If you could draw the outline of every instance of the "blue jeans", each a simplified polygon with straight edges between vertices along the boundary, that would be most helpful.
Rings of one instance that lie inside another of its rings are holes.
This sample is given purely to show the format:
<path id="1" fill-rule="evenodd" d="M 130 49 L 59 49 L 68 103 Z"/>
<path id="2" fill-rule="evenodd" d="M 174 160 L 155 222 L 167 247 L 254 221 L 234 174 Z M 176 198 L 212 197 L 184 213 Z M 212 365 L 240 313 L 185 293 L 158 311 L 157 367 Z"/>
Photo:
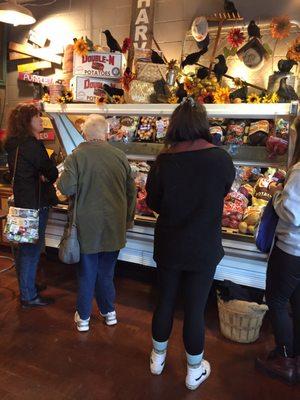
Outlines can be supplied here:
<path id="1" fill-rule="evenodd" d="M 115 267 L 118 257 L 119 251 L 113 252 L 102 252 L 94 254 L 81 254 L 81 261 L 78 270 L 78 287 L 77 310 L 81 319 L 87 319 L 91 316 L 93 296 L 95 296 L 99 310 L 103 314 L 114 311 L 115 293 L 115 289 L 113 280 Z"/>
<path id="2" fill-rule="evenodd" d="M 18 248 L 16 260 L 16 268 L 19 282 L 20 294 L 22 301 L 29 301 L 34 299 L 37 295 L 35 284 L 36 274 L 41 252 L 45 243 L 45 233 L 48 217 L 49 208 L 43 208 L 39 210 L 39 240 L 34 244 L 23 243 L 18 245 Z"/>

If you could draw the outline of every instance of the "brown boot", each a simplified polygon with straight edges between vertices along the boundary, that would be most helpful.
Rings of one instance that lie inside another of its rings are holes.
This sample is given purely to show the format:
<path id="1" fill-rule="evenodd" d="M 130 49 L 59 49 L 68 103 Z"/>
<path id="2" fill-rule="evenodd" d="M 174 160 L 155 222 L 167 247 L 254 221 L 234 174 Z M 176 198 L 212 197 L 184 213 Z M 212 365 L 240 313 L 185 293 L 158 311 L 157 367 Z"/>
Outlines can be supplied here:
<path id="1" fill-rule="evenodd" d="M 297 382 L 299 382 L 300 384 L 300 356 L 297 356 L 296 359 L 296 374 Z"/>
<path id="2" fill-rule="evenodd" d="M 271 377 L 280 379 L 284 381 L 285 383 L 292 384 L 296 383 L 297 374 L 296 373 L 296 363 L 294 358 L 287 357 L 282 355 L 275 351 L 273 351 L 266 357 L 257 357 L 255 365 L 257 369 Z M 299 365 L 300 367 L 300 360 Z"/>

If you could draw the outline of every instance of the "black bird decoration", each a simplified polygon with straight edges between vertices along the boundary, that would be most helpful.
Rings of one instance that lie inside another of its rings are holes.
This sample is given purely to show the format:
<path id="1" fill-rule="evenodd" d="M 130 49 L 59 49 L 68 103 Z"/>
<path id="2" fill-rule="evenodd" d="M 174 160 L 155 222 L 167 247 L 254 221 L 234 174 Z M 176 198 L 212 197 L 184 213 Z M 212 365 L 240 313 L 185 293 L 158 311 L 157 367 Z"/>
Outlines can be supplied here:
<path id="1" fill-rule="evenodd" d="M 177 82 L 178 86 L 178 90 L 177 88 L 175 95 L 176 93 L 176 97 L 178 97 L 178 102 L 181 103 L 181 102 L 183 99 L 183 98 L 187 97 L 187 92 L 184 88 L 184 83 L 181 83 Z"/>
<path id="2" fill-rule="evenodd" d="M 213 70 L 219 82 L 221 80 L 222 76 L 226 74 L 228 70 L 228 69 L 224 55 L 219 55 L 215 58 L 219 60 L 219 62 L 215 64 Z"/>
<path id="3" fill-rule="evenodd" d="M 152 54 L 151 52 L 151 59 L 152 63 L 159 64 L 165 64 L 164 60 L 163 59 L 156 51 L 152 50 L 151 49 Z"/>
<path id="4" fill-rule="evenodd" d="M 208 33 L 206 37 L 203 41 L 197 42 L 196 43 L 200 51 L 201 50 L 207 48 L 208 48 L 208 47 L 210 43 L 210 37 Z"/>
<path id="5" fill-rule="evenodd" d="M 295 64 L 296 66 L 297 64 L 297 62 L 293 60 L 286 60 L 282 59 L 278 61 L 278 70 L 281 72 L 285 73 L 289 73 Z"/>
<path id="6" fill-rule="evenodd" d="M 261 36 L 260 29 L 258 25 L 256 24 L 254 20 L 251 20 L 247 28 L 249 38 L 259 38 L 260 40 Z"/>
<path id="7" fill-rule="evenodd" d="M 242 87 L 232 92 L 229 96 L 231 100 L 233 100 L 237 98 L 239 98 L 243 100 L 246 100 L 248 93 L 248 87 L 246 86 L 242 86 Z"/>
<path id="8" fill-rule="evenodd" d="M 124 94 L 124 90 L 122 89 L 112 87 L 106 84 L 105 85 L 104 83 L 103 88 L 111 97 L 115 95 L 118 96 L 123 96 Z"/>
<path id="9" fill-rule="evenodd" d="M 224 3 L 224 10 L 229 13 L 238 14 L 238 12 L 233 2 L 228 0 L 225 0 Z"/>
<path id="10" fill-rule="evenodd" d="M 184 58 L 186 59 L 182 61 L 181 66 L 183 68 L 187 65 L 193 65 L 199 61 L 200 57 L 208 51 L 208 47 L 206 47 L 204 48 L 198 52 L 192 53 L 186 56 L 188 57 Z"/>
<path id="11" fill-rule="evenodd" d="M 293 100 L 297 100 L 299 99 L 297 94 L 291 85 L 287 85 L 286 80 L 287 82 L 287 77 L 285 77 L 280 80 L 279 90 L 278 88 L 277 94 L 280 100 L 280 102 L 289 102 Z"/>
<path id="12" fill-rule="evenodd" d="M 114 51 L 122 52 L 122 50 L 119 44 L 115 38 L 114 38 L 109 30 L 106 30 L 102 32 L 104 33 L 106 37 L 107 45 L 110 49 L 111 52 L 116 52 Z"/>
<path id="13" fill-rule="evenodd" d="M 202 79 L 206 79 L 204 78 L 208 77 L 209 73 L 209 69 L 205 67 L 200 67 L 197 72 L 197 78 Z"/>

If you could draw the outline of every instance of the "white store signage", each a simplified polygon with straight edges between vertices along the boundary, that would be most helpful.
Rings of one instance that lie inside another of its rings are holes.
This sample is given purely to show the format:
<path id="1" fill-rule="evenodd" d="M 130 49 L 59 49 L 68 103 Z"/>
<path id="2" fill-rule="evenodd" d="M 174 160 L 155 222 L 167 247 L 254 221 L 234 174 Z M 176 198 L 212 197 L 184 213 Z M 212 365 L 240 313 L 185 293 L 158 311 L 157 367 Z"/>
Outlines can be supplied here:
<path id="1" fill-rule="evenodd" d="M 92 52 L 88 52 L 88 54 L 84 56 L 81 56 L 75 53 L 73 60 L 73 75 L 96 77 L 100 78 L 109 79 L 119 79 L 122 75 L 122 67 L 123 55 L 120 53 L 110 53 Z"/>

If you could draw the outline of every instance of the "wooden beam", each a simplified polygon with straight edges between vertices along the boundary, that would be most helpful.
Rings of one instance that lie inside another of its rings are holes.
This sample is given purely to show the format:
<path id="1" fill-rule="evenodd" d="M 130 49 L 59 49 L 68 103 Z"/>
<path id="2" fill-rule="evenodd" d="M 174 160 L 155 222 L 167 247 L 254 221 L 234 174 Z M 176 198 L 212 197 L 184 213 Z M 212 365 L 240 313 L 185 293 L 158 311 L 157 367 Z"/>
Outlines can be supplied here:
<path id="1" fill-rule="evenodd" d="M 35 62 L 26 64 L 22 64 L 17 66 L 18 72 L 32 72 L 37 70 L 51 68 L 52 66 L 52 64 L 50 62 L 46 61 L 38 61 L 40 62 Z"/>
<path id="2" fill-rule="evenodd" d="M 26 44 L 21 44 L 13 42 L 9 42 L 9 49 L 20 53 L 29 55 L 35 58 L 37 58 L 57 64 L 61 64 L 62 62 L 62 57 L 54 54 L 46 48 L 37 49 L 30 45 Z"/>
<path id="3" fill-rule="evenodd" d="M 16 52 L 9 52 L 9 60 L 12 61 L 17 60 L 30 59 L 33 57 L 25 54 L 23 54 Z"/>

